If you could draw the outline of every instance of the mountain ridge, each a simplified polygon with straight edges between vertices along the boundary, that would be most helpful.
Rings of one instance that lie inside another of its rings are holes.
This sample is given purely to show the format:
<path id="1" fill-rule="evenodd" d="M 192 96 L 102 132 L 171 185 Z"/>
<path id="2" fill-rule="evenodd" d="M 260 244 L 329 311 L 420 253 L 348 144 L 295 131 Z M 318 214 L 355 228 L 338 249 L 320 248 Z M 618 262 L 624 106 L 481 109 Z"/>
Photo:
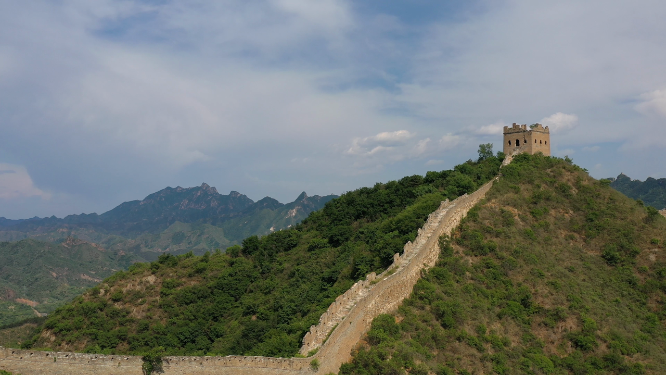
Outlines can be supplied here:
<path id="1" fill-rule="evenodd" d="M 309 196 L 303 191 L 293 202 L 284 204 L 270 197 L 266 197 L 256 202 L 245 195 L 233 190 L 227 195 L 219 194 L 215 187 L 203 183 L 198 187 L 183 188 L 179 186 L 175 188 L 169 187 L 148 195 L 144 199 L 124 202 L 110 210 L 101 214 L 93 213 L 87 214 L 69 215 L 61 219 L 54 216 L 48 217 L 15 220 L 0 218 L 0 240 L 13 241 L 29 238 L 35 238 L 47 241 L 60 241 L 69 236 L 78 236 L 90 242 L 98 243 L 106 247 L 119 247 L 118 243 L 129 240 L 146 243 L 146 248 L 152 248 L 151 242 L 177 223 L 187 224 L 194 227 L 202 225 L 211 225 L 210 230 L 221 233 L 214 235 L 218 239 L 205 246 L 206 250 L 238 243 L 246 236 L 254 234 L 262 235 L 294 225 L 304 218 L 311 212 L 320 208 L 337 195 Z M 245 227 L 249 225 L 253 229 L 249 232 Z M 191 248 L 196 248 L 197 244 L 192 244 Z M 227 238 L 219 241 L 220 236 Z M 284 211 L 293 210 L 291 214 Z M 187 233 L 198 230 L 194 228 Z"/>
<path id="2" fill-rule="evenodd" d="M 426 374 L 450 375 L 457 374 L 666 374 L 665 308 L 666 252 L 666 220 L 653 208 L 631 199 L 609 187 L 609 180 L 594 180 L 581 168 L 561 159 L 520 154 L 502 172 L 502 176 L 481 203 L 474 207 L 451 235 L 440 237 L 440 257 L 436 265 L 425 273 L 415 286 L 412 294 L 396 311 L 377 317 L 349 363 L 341 366 L 340 375 Z"/>
<path id="3" fill-rule="evenodd" d="M 616 178 L 607 178 L 611 182 L 610 186 L 631 198 L 642 201 L 646 204 L 660 210 L 666 209 L 666 178 L 662 178 L 656 179 L 649 176 L 645 181 L 633 180 L 628 176 L 621 172 Z"/>

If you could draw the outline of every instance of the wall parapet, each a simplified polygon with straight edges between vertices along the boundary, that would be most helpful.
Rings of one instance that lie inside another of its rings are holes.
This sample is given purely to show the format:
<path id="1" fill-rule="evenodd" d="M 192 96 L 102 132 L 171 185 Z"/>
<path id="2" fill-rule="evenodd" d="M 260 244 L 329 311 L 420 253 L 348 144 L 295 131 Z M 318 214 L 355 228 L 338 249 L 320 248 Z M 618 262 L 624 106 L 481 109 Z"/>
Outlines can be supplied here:
<path id="1" fill-rule="evenodd" d="M 376 285 L 405 267 L 406 263 L 418 252 L 439 224 L 443 216 L 452 204 L 448 199 L 441 203 L 438 209 L 429 215 L 423 227 L 418 229 L 418 235 L 414 242 L 409 241 L 404 246 L 402 255 L 396 253 L 392 264 L 378 276 L 374 272 L 367 275 L 366 279 L 356 283 L 348 290 L 337 298 L 322 315 L 318 324 L 310 327 L 310 331 L 303 338 L 303 345 L 299 351 L 300 355 L 306 355 L 321 346 L 327 338 L 330 332 L 347 316 L 349 312 L 359 301 L 376 288 Z"/>

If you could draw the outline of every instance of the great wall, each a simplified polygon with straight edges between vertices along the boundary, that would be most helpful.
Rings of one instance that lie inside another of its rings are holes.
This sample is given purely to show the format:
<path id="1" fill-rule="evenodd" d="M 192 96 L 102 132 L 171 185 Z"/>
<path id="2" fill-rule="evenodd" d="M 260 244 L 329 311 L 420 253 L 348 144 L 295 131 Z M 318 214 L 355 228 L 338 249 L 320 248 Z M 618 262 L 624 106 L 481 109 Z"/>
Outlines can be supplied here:
<path id="1" fill-rule="evenodd" d="M 217 357 L 163 357 L 162 375 L 232 375 L 284 375 L 337 373 L 341 365 L 350 360 L 353 349 L 369 329 L 373 319 L 380 314 L 394 311 L 406 297 L 410 295 L 424 268 L 432 267 L 436 262 L 440 252 L 437 239 L 443 234 L 451 234 L 470 209 L 482 199 L 493 184 L 493 179 L 471 194 L 462 196 L 452 201 L 444 201 L 437 210 L 431 214 L 415 240 L 406 244 L 402 255 L 395 254 L 393 264 L 379 275 L 369 274 L 366 279 L 358 282 L 336 300 L 321 317 L 318 325 L 312 326 L 304 338 L 300 353 L 306 355 L 315 350 L 315 354 L 306 358 L 276 358 L 235 356 Z M 27 375 L 51 374 L 56 375 L 142 375 L 142 358 L 138 356 L 105 355 L 24 350 L 5 348 L 0 347 L 0 369 Z M 316 370 L 310 365 L 315 359 L 318 364 Z M 512 157 L 508 156 L 502 165 L 510 163 Z"/>

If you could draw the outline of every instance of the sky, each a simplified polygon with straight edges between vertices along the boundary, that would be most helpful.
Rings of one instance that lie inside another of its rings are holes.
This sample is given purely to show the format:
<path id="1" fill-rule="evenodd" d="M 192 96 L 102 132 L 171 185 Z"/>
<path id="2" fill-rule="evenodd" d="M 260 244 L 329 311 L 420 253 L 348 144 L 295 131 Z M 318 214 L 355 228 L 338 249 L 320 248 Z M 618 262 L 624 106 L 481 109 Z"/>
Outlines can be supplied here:
<path id="1" fill-rule="evenodd" d="M 491 0 L 448 1 L 346 0 L 42 0 L 22 1 L 0 0 L 0 217 L 16 219 L 107 211 L 124 201 L 139 199 L 168 186 L 192 187 L 206 182 L 224 194 L 236 190 L 257 201 L 268 195 L 282 202 L 292 201 L 304 190 L 310 195 L 336 194 L 432 170 L 442 170 L 476 157 L 479 143 L 493 143 L 501 151 L 503 125 L 541 123 L 550 127 L 553 156 L 568 156 L 598 179 L 624 173 L 635 179 L 666 176 L 666 1 L 562 0 L 555 1 Z"/>

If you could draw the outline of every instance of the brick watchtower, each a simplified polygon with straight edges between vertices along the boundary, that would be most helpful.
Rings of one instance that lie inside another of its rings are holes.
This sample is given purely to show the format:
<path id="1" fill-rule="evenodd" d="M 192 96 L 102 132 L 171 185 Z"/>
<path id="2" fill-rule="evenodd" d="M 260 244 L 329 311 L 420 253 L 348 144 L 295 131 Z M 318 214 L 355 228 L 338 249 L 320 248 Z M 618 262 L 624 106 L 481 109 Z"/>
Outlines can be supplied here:
<path id="1" fill-rule="evenodd" d="M 525 152 L 531 154 L 539 152 L 546 156 L 550 156 L 550 135 L 548 126 L 544 127 L 540 124 L 536 124 L 528 126 L 524 124 L 520 125 L 513 123 L 512 127 L 504 126 L 503 135 L 504 133 L 503 152 L 508 155 L 515 153 Z"/>

